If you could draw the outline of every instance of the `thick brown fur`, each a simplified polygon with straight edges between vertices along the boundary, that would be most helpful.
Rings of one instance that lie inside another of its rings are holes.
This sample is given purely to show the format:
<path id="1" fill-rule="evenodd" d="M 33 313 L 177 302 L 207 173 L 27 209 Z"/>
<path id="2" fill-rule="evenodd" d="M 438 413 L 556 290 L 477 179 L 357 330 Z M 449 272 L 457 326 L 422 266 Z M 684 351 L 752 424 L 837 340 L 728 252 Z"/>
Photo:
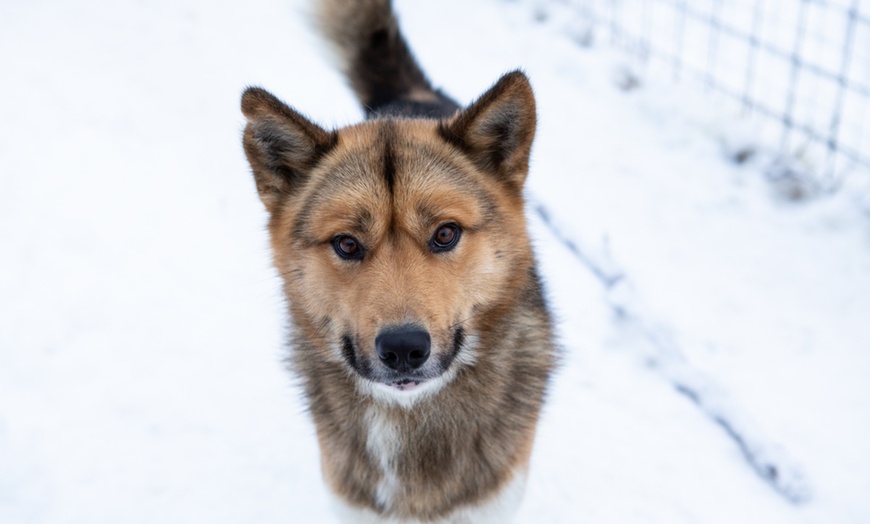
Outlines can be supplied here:
<path id="1" fill-rule="evenodd" d="M 346 70 L 364 105 L 392 106 L 390 112 L 370 112 L 371 120 L 335 131 L 324 130 L 262 89 L 252 87 L 243 94 L 242 109 L 248 120 L 243 141 L 260 196 L 270 215 L 269 229 L 275 265 L 283 278 L 292 328 L 292 363 L 302 378 L 319 439 L 324 476 L 331 489 L 348 504 L 387 518 L 429 521 L 448 518 L 459 508 L 483 505 L 526 469 L 534 440 L 535 427 L 555 359 L 552 330 L 526 230 L 522 194 L 535 127 L 535 101 L 529 82 L 521 72 L 508 73 L 469 107 L 437 119 L 453 102 L 431 88 L 411 55 L 387 0 L 322 1 L 321 19 L 327 34 L 347 58 Z M 421 372 L 422 380 L 441 385 L 413 402 L 402 402 L 403 391 L 379 395 L 377 391 L 390 391 L 391 371 L 379 361 L 374 340 L 385 328 L 410 322 L 431 334 L 432 355 Z M 376 32 L 386 27 L 394 41 L 386 59 L 394 76 L 370 80 L 355 48 L 371 40 L 367 27 Z M 433 232 L 445 224 L 456 224 L 462 234 L 455 248 L 445 253 L 432 250 Z M 334 239 L 349 234 L 365 249 L 360 260 L 338 257 Z"/>

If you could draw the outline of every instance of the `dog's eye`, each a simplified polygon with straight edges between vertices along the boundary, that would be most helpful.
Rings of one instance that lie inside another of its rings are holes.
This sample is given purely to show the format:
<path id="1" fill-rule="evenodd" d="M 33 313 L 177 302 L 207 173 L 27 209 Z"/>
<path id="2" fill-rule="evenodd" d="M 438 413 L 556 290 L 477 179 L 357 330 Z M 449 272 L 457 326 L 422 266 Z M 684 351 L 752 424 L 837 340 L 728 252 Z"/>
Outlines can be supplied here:
<path id="1" fill-rule="evenodd" d="M 339 235 L 334 238 L 332 243 L 335 251 L 340 258 L 348 260 L 358 260 L 362 258 L 364 252 L 361 244 L 354 237 L 347 235 Z"/>
<path id="2" fill-rule="evenodd" d="M 456 245 L 461 235 L 461 230 L 457 224 L 449 223 L 439 227 L 434 234 L 430 242 L 430 250 L 434 253 L 445 252 L 453 249 Z"/>

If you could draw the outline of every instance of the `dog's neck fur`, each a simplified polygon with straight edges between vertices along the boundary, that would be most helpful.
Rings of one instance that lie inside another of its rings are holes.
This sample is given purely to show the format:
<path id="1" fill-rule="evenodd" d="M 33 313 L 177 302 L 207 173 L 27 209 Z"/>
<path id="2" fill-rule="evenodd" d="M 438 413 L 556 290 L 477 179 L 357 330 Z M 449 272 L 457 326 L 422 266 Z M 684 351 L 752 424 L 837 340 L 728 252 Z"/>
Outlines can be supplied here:
<path id="1" fill-rule="evenodd" d="M 330 358 L 311 358 L 332 351 L 329 341 L 317 335 L 318 330 L 294 314 L 294 364 L 304 381 L 321 448 L 323 473 L 329 485 L 342 499 L 386 517 L 403 519 L 412 516 L 426 520 L 442 519 L 459 509 L 483 505 L 526 471 L 538 415 L 554 360 L 550 321 L 542 305 L 542 289 L 533 269 L 513 308 L 485 316 L 490 324 L 470 327 L 477 339 L 477 346 L 462 349 L 477 353 L 473 364 L 460 366 L 450 384 L 410 405 L 387 403 L 372 396 L 345 364 Z"/>

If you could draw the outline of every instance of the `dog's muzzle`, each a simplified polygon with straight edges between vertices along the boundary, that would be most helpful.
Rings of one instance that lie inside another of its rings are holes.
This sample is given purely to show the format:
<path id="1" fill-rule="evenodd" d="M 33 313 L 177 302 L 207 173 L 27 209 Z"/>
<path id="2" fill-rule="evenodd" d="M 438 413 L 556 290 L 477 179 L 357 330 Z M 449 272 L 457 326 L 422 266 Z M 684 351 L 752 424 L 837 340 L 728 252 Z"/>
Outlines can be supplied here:
<path id="1" fill-rule="evenodd" d="M 447 352 L 433 357 L 431 336 L 427 330 L 416 324 L 389 325 L 381 329 L 374 341 L 376 358 L 370 358 L 359 352 L 353 337 L 348 334 L 342 337 L 341 351 L 344 360 L 357 374 L 368 380 L 403 391 L 410 391 L 424 383 L 441 376 L 449 369 L 464 345 L 465 337 L 464 330 L 459 326 L 453 333 L 452 348 Z"/>

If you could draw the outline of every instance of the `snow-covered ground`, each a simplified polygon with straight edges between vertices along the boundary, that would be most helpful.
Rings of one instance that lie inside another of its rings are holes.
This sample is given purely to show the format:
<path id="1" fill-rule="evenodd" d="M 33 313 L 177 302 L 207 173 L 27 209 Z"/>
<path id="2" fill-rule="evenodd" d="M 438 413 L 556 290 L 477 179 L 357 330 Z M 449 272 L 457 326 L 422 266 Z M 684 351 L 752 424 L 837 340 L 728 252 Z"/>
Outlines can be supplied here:
<path id="1" fill-rule="evenodd" d="M 38 0 L 0 2 L 0 404 L 0 523 L 331 522 L 314 435 L 293 379 L 283 368 L 283 304 L 268 253 L 264 219 L 240 145 L 239 93 L 248 84 L 260 84 L 327 126 L 358 121 L 361 113 L 305 21 L 305 1 L 261 0 L 231 5 L 195 0 L 66 2 Z M 522 66 L 532 78 L 539 99 L 540 127 L 528 189 L 585 256 L 623 273 L 628 294 L 610 292 L 535 212 L 529 214 L 566 354 L 542 421 L 520 522 L 676 523 L 791 522 L 870 522 L 870 218 L 861 212 L 861 190 L 802 202 L 785 201 L 763 177 L 764 154 L 740 166 L 728 160 L 742 143 L 753 145 L 753 134 L 710 100 L 642 75 L 639 89 L 618 88 L 626 64 L 604 48 L 581 48 L 551 19 L 538 17 L 542 2 L 402 0 L 398 6 L 405 31 L 431 78 L 460 100 L 470 101 L 505 71 Z M 708 413 L 732 415 L 800 470 L 812 496 L 794 505 L 755 474 L 734 439 Z M 673 386 L 686 369 L 714 391 L 706 412 Z"/>

